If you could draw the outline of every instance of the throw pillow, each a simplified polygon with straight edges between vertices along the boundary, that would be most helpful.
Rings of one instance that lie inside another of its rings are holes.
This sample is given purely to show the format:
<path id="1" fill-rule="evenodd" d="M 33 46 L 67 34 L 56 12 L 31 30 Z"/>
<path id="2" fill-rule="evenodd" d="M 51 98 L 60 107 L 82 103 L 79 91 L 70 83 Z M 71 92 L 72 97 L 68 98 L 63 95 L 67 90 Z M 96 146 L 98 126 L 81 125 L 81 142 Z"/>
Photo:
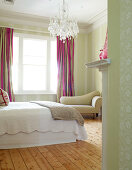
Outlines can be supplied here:
<path id="1" fill-rule="evenodd" d="M 7 92 L 0 88 L 0 106 L 7 106 L 9 103 L 9 97 Z"/>

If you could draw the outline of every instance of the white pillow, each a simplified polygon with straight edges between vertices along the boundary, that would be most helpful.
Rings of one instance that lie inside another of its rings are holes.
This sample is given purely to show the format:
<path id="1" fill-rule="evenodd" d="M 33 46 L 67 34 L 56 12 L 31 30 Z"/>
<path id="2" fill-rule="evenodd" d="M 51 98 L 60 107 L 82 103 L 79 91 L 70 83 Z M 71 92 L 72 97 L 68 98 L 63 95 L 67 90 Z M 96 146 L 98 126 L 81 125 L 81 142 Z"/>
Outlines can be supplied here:
<path id="1" fill-rule="evenodd" d="M 9 97 L 7 92 L 0 88 L 0 106 L 7 106 L 9 103 Z"/>

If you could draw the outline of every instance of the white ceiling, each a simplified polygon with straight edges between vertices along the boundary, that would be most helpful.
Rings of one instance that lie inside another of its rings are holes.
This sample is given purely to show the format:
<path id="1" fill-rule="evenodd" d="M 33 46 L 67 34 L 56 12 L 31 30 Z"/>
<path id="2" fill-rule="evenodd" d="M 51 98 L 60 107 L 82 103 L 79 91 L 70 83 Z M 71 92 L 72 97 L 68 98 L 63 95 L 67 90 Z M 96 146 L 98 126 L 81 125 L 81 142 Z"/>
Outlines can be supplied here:
<path id="1" fill-rule="evenodd" d="M 15 1 L 14 5 L 11 5 L 4 3 L 4 0 L 0 0 L 0 9 L 5 10 L 22 13 L 25 14 L 29 14 L 44 17 L 50 17 L 57 16 L 58 14 L 59 4 L 60 0 L 15 0 Z M 70 15 L 74 18 L 78 20 L 78 22 L 83 23 L 89 23 L 90 20 L 95 17 L 99 14 L 107 9 L 107 0 L 67 0 L 70 12 Z"/>

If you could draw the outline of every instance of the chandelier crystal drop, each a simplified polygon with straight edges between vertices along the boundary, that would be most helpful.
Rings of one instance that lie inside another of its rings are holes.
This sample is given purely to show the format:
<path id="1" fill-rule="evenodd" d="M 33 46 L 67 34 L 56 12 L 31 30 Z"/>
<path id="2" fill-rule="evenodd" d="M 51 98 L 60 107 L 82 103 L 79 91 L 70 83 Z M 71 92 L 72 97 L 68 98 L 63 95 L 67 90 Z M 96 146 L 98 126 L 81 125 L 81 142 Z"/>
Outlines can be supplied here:
<path id="1" fill-rule="evenodd" d="M 50 33 L 53 37 L 58 36 L 60 36 L 60 41 L 61 39 L 64 43 L 66 39 L 66 38 L 71 39 L 71 37 L 75 38 L 79 32 L 79 30 L 78 26 L 77 21 L 70 18 L 69 15 L 69 11 L 67 3 L 66 4 L 65 0 L 62 0 L 60 4 L 59 17 L 55 17 L 50 19 L 50 23 L 48 29 Z"/>

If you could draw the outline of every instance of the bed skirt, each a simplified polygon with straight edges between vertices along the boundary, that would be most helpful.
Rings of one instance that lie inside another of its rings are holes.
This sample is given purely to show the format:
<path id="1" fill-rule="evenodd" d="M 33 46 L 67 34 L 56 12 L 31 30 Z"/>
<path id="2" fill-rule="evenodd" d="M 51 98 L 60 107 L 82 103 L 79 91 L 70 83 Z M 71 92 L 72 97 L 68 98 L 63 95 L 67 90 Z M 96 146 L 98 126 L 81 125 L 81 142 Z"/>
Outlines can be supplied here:
<path id="1" fill-rule="evenodd" d="M 13 135 L 5 134 L 0 136 L 0 149 L 4 149 L 19 148 L 31 147 L 38 146 L 48 145 L 57 144 L 65 143 L 76 142 L 76 140 L 77 136 L 74 133 L 70 132 L 42 132 L 34 131 L 36 132 L 28 133 L 18 133 Z"/>

